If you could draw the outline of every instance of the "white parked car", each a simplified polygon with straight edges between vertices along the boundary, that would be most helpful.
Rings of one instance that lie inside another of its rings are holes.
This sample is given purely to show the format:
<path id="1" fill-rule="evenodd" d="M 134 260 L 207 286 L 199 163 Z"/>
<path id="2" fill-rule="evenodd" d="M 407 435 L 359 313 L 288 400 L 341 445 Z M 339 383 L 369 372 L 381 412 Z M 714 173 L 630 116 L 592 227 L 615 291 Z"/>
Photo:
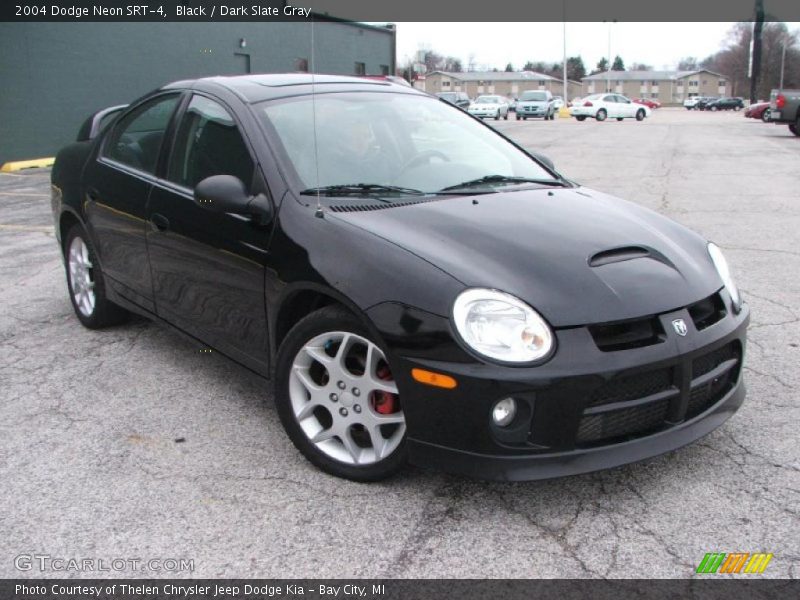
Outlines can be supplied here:
<path id="1" fill-rule="evenodd" d="M 565 104 L 563 98 L 560 96 L 554 96 L 553 98 L 554 108 L 558 110 L 558 109 L 562 108 Z"/>
<path id="2" fill-rule="evenodd" d="M 469 106 L 468 111 L 471 115 L 482 118 L 493 118 L 497 120 L 501 118 L 508 119 L 509 105 L 509 99 L 498 95 L 482 95 L 477 97 L 473 103 Z"/>
<path id="3" fill-rule="evenodd" d="M 609 118 L 615 118 L 620 121 L 626 118 L 634 118 L 639 122 L 651 114 L 651 110 L 647 106 L 635 103 L 622 95 L 610 93 L 588 95 L 580 102 L 572 107 L 571 115 L 579 121 L 583 121 L 587 118 L 594 118 L 599 121 L 603 121 Z"/>
<path id="4" fill-rule="evenodd" d="M 683 105 L 687 110 L 691 110 L 695 108 L 697 104 L 704 97 L 700 96 L 694 96 L 688 98 L 684 100 Z"/>

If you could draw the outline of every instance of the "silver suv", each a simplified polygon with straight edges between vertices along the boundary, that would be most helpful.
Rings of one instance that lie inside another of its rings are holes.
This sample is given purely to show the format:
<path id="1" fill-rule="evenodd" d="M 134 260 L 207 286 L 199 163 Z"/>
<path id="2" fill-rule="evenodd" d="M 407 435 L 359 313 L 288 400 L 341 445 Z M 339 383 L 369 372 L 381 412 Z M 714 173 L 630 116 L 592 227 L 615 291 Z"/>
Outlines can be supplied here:
<path id="1" fill-rule="evenodd" d="M 529 117 L 540 117 L 546 120 L 553 120 L 555 117 L 555 108 L 553 96 L 551 92 L 547 90 L 529 90 L 522 93 L 517 103 L 516 118 L 525 120 Z"/>

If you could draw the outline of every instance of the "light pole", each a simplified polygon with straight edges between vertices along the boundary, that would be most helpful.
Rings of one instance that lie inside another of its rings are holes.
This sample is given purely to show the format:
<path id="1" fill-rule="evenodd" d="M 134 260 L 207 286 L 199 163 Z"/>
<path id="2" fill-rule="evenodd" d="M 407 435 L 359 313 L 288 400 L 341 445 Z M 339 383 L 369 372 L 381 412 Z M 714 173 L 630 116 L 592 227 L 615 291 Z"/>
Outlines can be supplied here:
<path id="1" fill-rule="evenodd" d="M 611 68 L 612 64 L 611 51 L 611 25 L 617 21 L 615 20 L 605 21 L 608 25 L 608 48 L 607 71 L 607 88 L 606 92 L 611 94 Z"/>
<path id="2" fill-rule="evenodd" d="M 568 90 L 567 67 L 566 35 L 566 0 L 564 2 L 564 11 L 563 34 L 563 96 L 564 106 L 566 106 L 568 101 Z"/>
<path id="3" fill-rule="evenodd" d="M 784 80 L 784 71 L 785 63 L 786 49 L 788 37 L 788 31 L 783 39 L 782 54 L 781 62 L 780 81 L 779 90 L 783 92 Z"/>

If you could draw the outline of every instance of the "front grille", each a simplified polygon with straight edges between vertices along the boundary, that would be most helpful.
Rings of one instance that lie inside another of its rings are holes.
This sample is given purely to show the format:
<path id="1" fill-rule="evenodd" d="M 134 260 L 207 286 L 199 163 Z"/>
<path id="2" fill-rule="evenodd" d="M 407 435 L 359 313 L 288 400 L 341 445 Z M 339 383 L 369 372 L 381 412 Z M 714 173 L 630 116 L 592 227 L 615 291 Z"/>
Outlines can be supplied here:
<path id="1" fill-rule="evenodd" d="M 577 445 L 597 445 L 641 437 L 675 425 L 672 420 L 679 422 L 695 417 L 721 401 L 736 384 L 741 369 L 742 349 L 740 341 L 734 341 L 726 345 L 699 356 L 690 361 L 686 360 L 672 367 L 637 373 L 619 375 L 602 384 L 590 394 L 579 422 L 576 439 Z M 679 389 L 677 383 L 687 371 L 691 376 L 689 385 Z M 686 398 L 686 410 L 681 413 L 681 404 Z M 659 394 L 650 402 L 646 398 Z"/>
<path id="2" fill-rule="evenodd" d="M 638 437 L 660 429 L 665 421 L 669 404 L 668 399 L 643 405 L 584 417 L 579 424 L 578 437 L 580 442 L 589 443 L 634 435 Z"/>
<path id="3" fill-rule="evenodd" d="M 602 351 L 607 352 L 644 347 L 662 342 L 666 339 L 662 325 L 657 317 L 649 317 L 643 319 L 599 325 L 589 326 L 589 330 L 598 348 Z"/>
<path id="4" fill-rule="evenodd" d="M 630 401 L 640 399 L 661 392 L 669 390 L 673 385 L 673 373 L 671 368 L 654 371 L 650 371 L 633 375 L 613 378 L 594 390 L 589 399 L 588 407 L 594 407 L 613 403 Z"/>
<path id="5" fill-rule="evenodd" d="M 700 357 L 694 360 L 692 364 L 692 379 L 695 379 L 705 374 L 710 372 L 724 362 L 731 359 L 738 359 L 740 356 L 740 351 L 737 344 L 729 344 Z"/>

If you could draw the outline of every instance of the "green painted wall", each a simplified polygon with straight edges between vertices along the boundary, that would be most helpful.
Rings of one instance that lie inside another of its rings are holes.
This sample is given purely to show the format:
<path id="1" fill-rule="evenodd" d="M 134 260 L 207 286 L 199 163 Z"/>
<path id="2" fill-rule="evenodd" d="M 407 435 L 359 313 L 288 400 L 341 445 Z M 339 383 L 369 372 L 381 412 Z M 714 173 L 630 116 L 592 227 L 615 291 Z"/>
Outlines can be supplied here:
<path id="1" fill-rule="evenodd" d="M 51 156 L 61 147 L 74 139 L 83 120 L 95 110 L 112 105 L 126 103 L 170 81 L 204 76 L 244 73 L 246 59 L 235 53 L 249 53 L 251 73 L 295 71 L 297 58 L 311 59 L 311 22 L 211 23 L 0 23 L 0 163 Z M 365 62 L 367 74 L 380 74 L 382 66 L 394 67 L 394 33 L 388 30 L 332 21 L 317 21 L 314 25 L 316 72 L 354 75 L 356 62 Z M 246 39 L 246 48 L 239 47 L 241 39 Z"/>

